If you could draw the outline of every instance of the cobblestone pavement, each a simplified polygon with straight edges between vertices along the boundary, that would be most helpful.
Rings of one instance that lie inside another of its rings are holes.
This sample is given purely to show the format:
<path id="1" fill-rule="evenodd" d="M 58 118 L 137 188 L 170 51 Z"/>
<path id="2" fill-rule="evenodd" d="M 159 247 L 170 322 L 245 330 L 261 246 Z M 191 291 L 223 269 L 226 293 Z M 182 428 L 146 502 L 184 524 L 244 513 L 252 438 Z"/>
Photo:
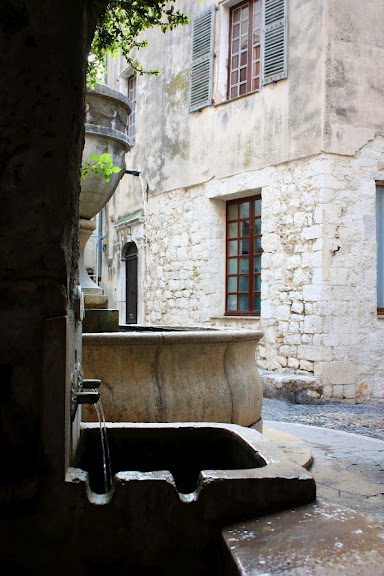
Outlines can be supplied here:
<path id="1" fill-rule="evenodd" d="M 281 400 L 268 398 L 264 398 L 262 415 L 264 420 L 269 420 L 279 422 L 286 422 L 303 424 L 312 426 L 316 426 L 348 432 L 382 440 L 384 441 L 384 402 L 366 403 L 360 404 L 332 403 L 311 405 L 305 404 L 295 404 Z"/>

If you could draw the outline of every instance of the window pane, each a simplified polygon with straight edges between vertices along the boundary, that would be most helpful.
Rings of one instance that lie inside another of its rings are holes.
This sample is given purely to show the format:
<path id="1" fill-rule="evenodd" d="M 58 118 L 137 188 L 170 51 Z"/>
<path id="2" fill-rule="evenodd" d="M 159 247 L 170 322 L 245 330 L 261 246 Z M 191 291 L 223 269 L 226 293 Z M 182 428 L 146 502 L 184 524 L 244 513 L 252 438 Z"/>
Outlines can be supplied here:
<path id="1" fill-rule="evenodd" d="M 233 27 L 233 39 L 238 38 L 239 36 L 240 28 L 240 24 L 235 24 Z"/>
<path id="2" fill-rule="evenodd" d="M 245 84 L 240 84 L 239 89 L 239 94 L 242 95 L 246 94 L 247 90 L 246 92 L 246 84 L 244 83 Z"/>
<path id="3" fill-rule="evenodd" d="M 239 80 L 238 79 L 239 77 L 238 70 L 236 70 L 231 72 L 231 85 L 233 85 L 237 84 Z"/>
<path id="4" fill-rule="evenodd" d="M 228 244 L 228 252 L 229 256 L 236 256 L 238 253 L 238 245 L 237 241 L 229 241 Z"/>
<path id="5" fill-rule="evenodd" d="M 243 254 L 249 254 L 249 240 L 240 240 L 240 253 Z"/>
<path id="6" fill-rule="evenodd" d="M 247 77 L 247 70 L 246 68 L 242 68 L 241 70 L 240 68 L 240 82 L 245 82 Z"/>
<path id="7" fill-rule="evenodd" d="M 260 81 L 259 78 L 254 78 L 256 79 L 252 79 L 252 88 L 250 88 L 254 91 L 259 90 L 260 85 Z"/>
<path id="8" fill-rule="evenodd" d="M 231 259 L 229 260 L 228 261 L 228 274 L 237 274 L 238 270 L 238 260 L 236 259 Z"/>
<path id="9" fill-rule="evenodd" d="M 229 220 L 236 220 L 238 217 L 238 205 L 233 204 L 228 206 L 228 214 Z"/>
<path id="10" fill-rule="evenodd" d="M 232 52 L 233 54 L 239 52 L 239 50 L 240 44 L 239 39 L 235 39 L 237 40 L 233 40 L 232 45 Z"/>
<path id="11" fill-rule="evenodd" d="M 261 275 L 256 275 L 254 278 L 254 291 L 259 292 L 260 292 L 261 288 Z"/>
<path id="12" fill-rule="evenodd" d="M 245 218 L 249 217 L 249 202 L 244 202 L 240 204 L 240 218 Z"/>
<path id="13" fill-rule="evenodd" d="M 260 46 L 257 46 L 253 48 L 253 61 L 260 60 Z"/>
<path id="14" fill-rule="evenodd" d="M 261 200 L 260 198 L 256 200 L 255 201 L 255 216 L 260 216 L 261 214 Z"/>
<path id="15" fill-rule="evenodd" d="M 238 87 L 236 86 L 231 88 L 230 97 L 232 98 L 236 98 L 238 95 Z"/>
<path id="16" fill-rule="evenodd" d="M 261 12 L 255 12 L 253 16 L 253 29 L 255 29 L 261 26 Z"/>
<path id="17" fill-rule="evenodd" d="M 228 237 L 231 238 L 237 238 L 238 232 L 238 226 L 236 222 L 234 223 L 229 224 L 228 229 Z"/>
<path id="18" fill-rule="evenodd" d="M 248 33 L 248 20 L 246 20 L 241 22 L 241 34 L 244 35 Z"/>
<path id="19" fill-rule="evenodd" d="M 253 41 L 252 39 L 253 43 L 254 46 L 259 44 L 260 42 L 260 30 L 255 30 L 252 35 Z"/>
<path id="20" fill-rule="evenodd" d="M 261 234 L 261 218 L 259 218 L 255 220 L 254 224 L 254 228 L 255 234 Z"/>
<path id="21" fill-rule="evenodd" d="M 240 19 L 240 8 L 237 8 L 233 10 L 233 22 L 238 22 Z"/>
<path id="22" fill-rule="evenodd" d="M 256 256 L 254 259 L 254 272 L 261 272 L 261 256 Z"/>
<path id="23" fill-rule="evenodd" d="M 249 271 L 249 259 L 247 258 L 240 258 L 240 273 L 248 273 Z"/>
<path id="24" fill-rule="evenodd" d="M 259 76 L 260 74 L 260 62 L 258 61 L 259 62 L 254 62 L 252 66 L 252 76 Z"/>
<path id="25" fill-rule="evenodd" d="M 229 277 L 228 280 L 227 287 L 227 291 L 230 292 L 237 292 L 237 277 Z"/>
<path id="26" fill-rule="evenodd" d="M 242 292 L 248 292 L 249 288 L 249 283 L 248 276 L 240 276 L 239 281 L 239 291 Z"/>
<path id="27" fill-rule="evenodd" d="M 239 310 L 244 311 L 248 311 L 248 295 L 240 295 L 239 298 Z"/>
<path id="28" fill-rule="evenodd" d="M 231 69 L 234 70 L 232 69 L 238 68 L 239 64 L 239 55 L 236 55 L 232 57 L 232 65 Z"/>
<path id="29" fill-rule="evenodd" d="M 237 310 L 237 296 L 235 295 L 229 295 L 227 298 L 227 310 L 233 310 L 233 311 Z"/>
<path id="30" fill-rule="evenodd" d="M 259 295 L 255 295 L 254 298 L 254 311 L 260 311 L 261 309 L 261 296 Z"/>
<path id="31" fill-rule="evenodd" d="M 240 224 L 241 233 L 239 234 L 242 236 L 248 236 L 249 234 L 249 221 L 242 221 Z"/>
<path id="32" fill-rule="evenodd" d="M 259 238 L 255 238 L 255 245 L 254 252 L 257 253 L 261 253 L 262 251 L 261 240 L 260 236 Z"/>
<path id="33" fill-rule="evenodd" d="M 240 65 L 242 66 L 246 66 L 247 64 L 247 59 L 248 53 L 246 52 L 242 52 L 240 56 Z"/>
<path id="34" fill-rule="evenodd" d="M 247 19 L 249 14 L 249 8 L 247 3 L 246 5 L 241 8 L 242 13 L 241 14 L 241 18 L 243 19 Z"/>
<path id="35" fill-rule="evenodd" d="M 247 35 L 243 35 L 240 40 L 240 44 L 241 50 L 247 50 L 248 46 L 248 37 Z"/>

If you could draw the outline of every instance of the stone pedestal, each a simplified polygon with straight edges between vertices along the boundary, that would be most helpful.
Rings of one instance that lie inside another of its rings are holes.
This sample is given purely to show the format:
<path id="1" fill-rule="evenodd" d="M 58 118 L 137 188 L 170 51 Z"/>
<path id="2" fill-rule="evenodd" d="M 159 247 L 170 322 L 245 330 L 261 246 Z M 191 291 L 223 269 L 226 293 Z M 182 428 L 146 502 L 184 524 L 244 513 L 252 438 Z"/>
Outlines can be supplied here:
<path id="1" fill-rule="evenodd" d="M 79 272 L 80 285 L 85 296 L 88 294 L 99 297 L 103 295 L 103 290 L 93 282 L 88 273 L 85 266 L 84 254 L 86 245 L 89 239 L 96 228 L 96 222 L 92 220 L 88 220 L 80 217 L 79 224 L 79 239 L 80 249 Z"/>

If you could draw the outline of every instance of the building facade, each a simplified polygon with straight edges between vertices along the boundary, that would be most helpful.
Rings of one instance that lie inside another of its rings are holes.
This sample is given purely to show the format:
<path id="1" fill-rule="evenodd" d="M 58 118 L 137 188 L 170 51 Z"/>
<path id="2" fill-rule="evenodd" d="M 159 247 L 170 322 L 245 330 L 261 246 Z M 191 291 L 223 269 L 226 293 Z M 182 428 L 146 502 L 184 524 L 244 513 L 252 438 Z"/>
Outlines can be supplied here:
<path id="1" fill-rule="evenodd" d="M 178 7 L 189 14 L 190 24 L 164 35 L 153 30 L 148 33 L 149 46 L 137 55 L 143 67 L 161 70 L 160 76 L 134 76 L 121 58 L 108 62 L 108 85 L 125 93 L 135 102 L 130 130 L 136 142 L 127 156 L 127 167 L 141 171 L 140 177 L 126 175 L 103 213 L 103 234 L 106 238 L 101 283 L 109 297 L 110 306 L 119 307 L 121 323 L 191 326 L 199 325 L 262 329 L 264 336 L 258 354 L 258 366 L 266 370 L 314 377 L 313 397 L 344 399 L 384 398 L 384 129 L 384 92 L 382 27 L 384 6 L 381 0 L 361 3 L 351 0 L 234 0 L 193 2 L 181 0 Z"/>

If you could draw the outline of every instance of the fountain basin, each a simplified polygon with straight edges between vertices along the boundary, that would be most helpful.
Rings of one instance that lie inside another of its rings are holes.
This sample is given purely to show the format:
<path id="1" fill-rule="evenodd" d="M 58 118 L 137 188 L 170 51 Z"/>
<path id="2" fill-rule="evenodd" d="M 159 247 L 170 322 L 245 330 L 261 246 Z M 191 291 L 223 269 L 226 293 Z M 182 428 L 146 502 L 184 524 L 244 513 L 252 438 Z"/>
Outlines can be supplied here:
<path id="1" fill-rule="evenodd" d="M 310 502 L 315 498 L 315 483 L 311 475 L 303 468 L 290 460 L 261 434 L 254 430 L 235 425 L 215 423 L 189 423 L 157 424 L 111 423 L 106 423 L 113 483 L 111 491 L 104 494 L 103 483 L 103 457 L 100 439 L 100 428 L 98 423 L 82 423 L 79 442 L 71 472 L 70 481 L 79 480 L 85 482 L 89 499 L 92 503 L 111 504 L 120 498 L 119 493 L 129 489 L 129 484 L 139 482 L 152 484 L 156 500 L 169 499 L 169 505 L 195 503 L 203 516 L 211 519 L 248 517 L 271 511 Z"/>
<path id="2" fill-rule="evenodd" d="M 83 333 L 83 370 L 86 378 L 98 378 L 102 382 L 100 390 L 107 421 L 117 422 L 219 422 L 239 424 L 243 426 L 256 425 L 258 430 L 262 430 L 261 410 L 263 390 L 255 359 L 256 348 L 262 335 L 259 331 L 204 329 L 189 329 L 162 327 L 130 327 L 118 333 Z M 96 417 L 91 406 L 83 410 L 83 421 L 95 421 Z"/>
<path id="3" fill-rule="evenodd" d="M 84 565 L 104 572 L 122 575 L 127 573 L 173 575 L 222 574 L 221 550 L 218 544 L 221 528 L 229 523 L 311 502 L 316 496 L 315 482 L 307 471 L 291 461 L 271 443 L 255 430 L 229 424 L 207 423 L 147 424 L 119 423 L 107 423 L 112 468 L 114 475 L 112 489 L 106 494 L 95 493 L 100 490 L 102 471 L 99 428 L 97 423 L 82 423 L 79 444 L 73 468 L 68 469 L 66 486 L 71 528 L 74 540 L 81 543 L 80 550 Z M 95 558 L 95 543 L 97 543 L 97 562 Z"/>

